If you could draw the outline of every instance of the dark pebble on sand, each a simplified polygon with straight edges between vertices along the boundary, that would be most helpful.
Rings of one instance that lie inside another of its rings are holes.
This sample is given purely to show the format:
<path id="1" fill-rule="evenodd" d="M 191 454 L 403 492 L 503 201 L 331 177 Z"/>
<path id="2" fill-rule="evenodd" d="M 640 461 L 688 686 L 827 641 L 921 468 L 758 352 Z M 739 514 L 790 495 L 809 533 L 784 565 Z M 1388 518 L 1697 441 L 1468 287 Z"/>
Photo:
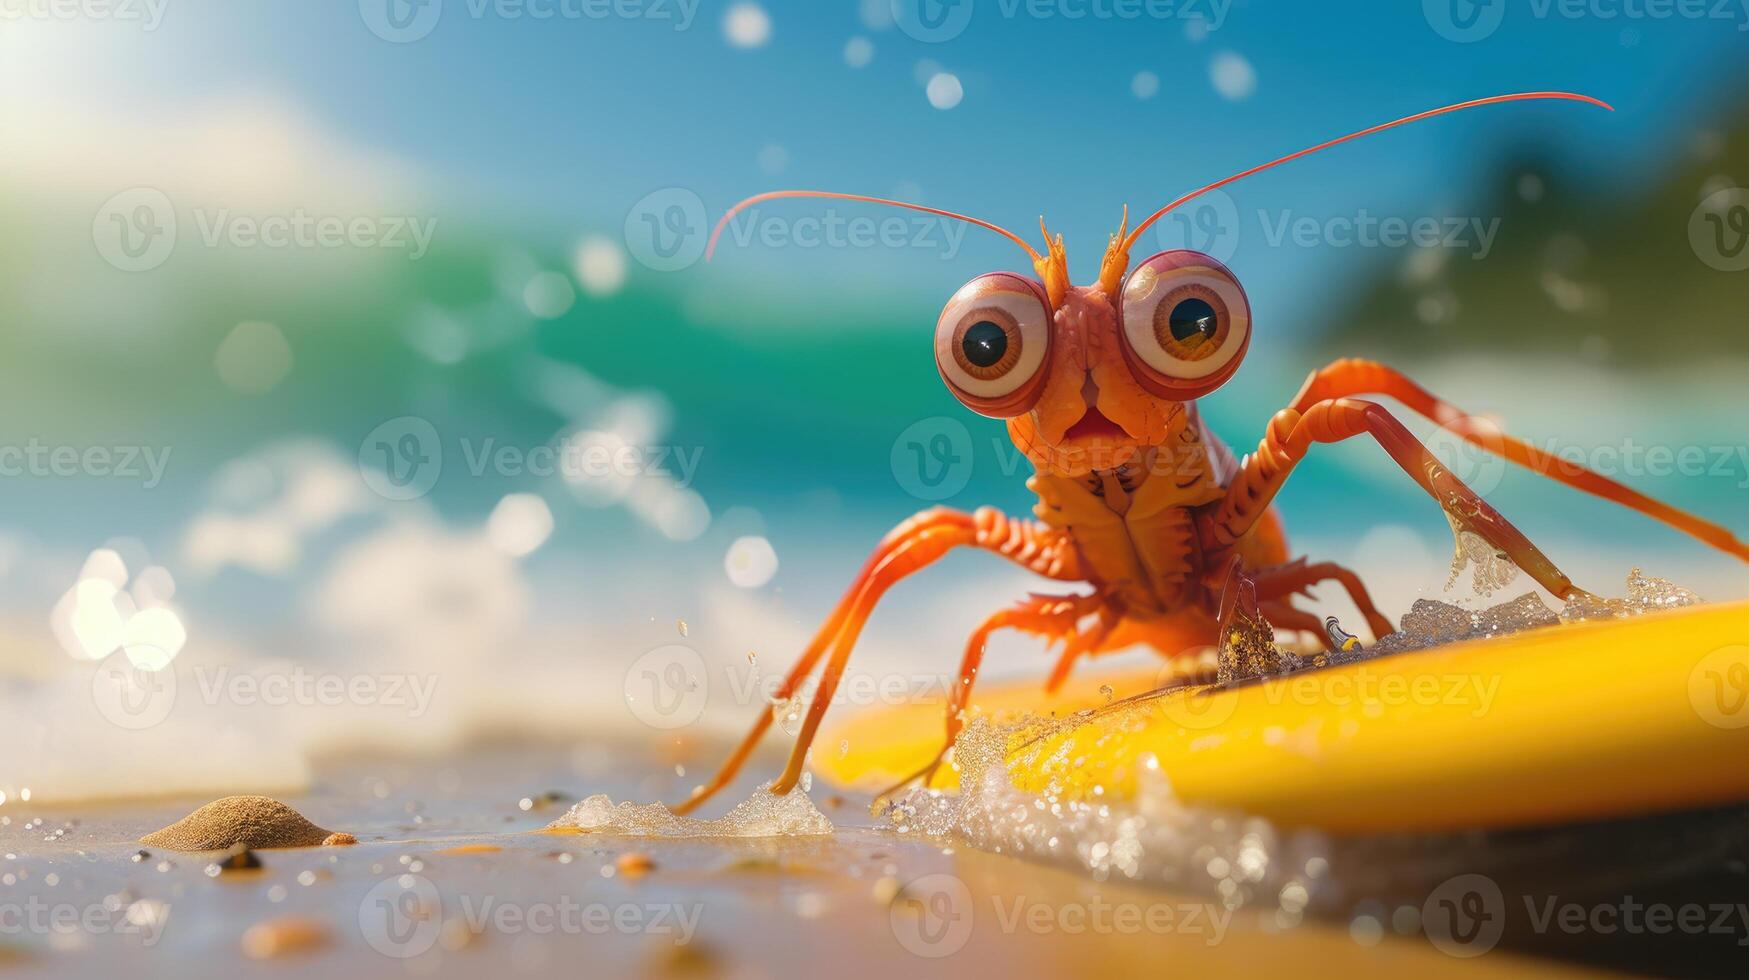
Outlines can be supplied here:
<path id="1" fill-rule="evenodd" d="M 208 866 L 207 873 L 211 876 L 216 877 L 222 874 L 262 869 L 263 865 L 257 855 L 247 847 L 239 845 L 234 847 L 221 859 Z"/>

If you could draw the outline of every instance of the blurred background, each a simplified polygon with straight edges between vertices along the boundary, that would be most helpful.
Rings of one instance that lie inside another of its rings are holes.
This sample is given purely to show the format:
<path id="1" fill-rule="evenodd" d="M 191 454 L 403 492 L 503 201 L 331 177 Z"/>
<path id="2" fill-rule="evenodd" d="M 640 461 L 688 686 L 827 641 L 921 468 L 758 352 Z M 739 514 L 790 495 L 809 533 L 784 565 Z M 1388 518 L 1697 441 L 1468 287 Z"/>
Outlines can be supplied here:
<path id="1" fill-rule="evenodd" d="M 1749 443 L 1745 430 L 1749 237 L 1749 8 L 1738 5 L 1164 1 L 730 2 L 715 0 L 360 0 L 356 3 L 7 0 L 0 7 L 0 707 L 17 727 L 0 747 L 0 799 L 302 785 L 313 753 L 366 746 L 437 751 L 486 734 L 645 733 L 636 687 L 651 652 L 677 643 L 719 680 L 685 721 L 738 726 L 764 705 L 734 681 L 773 683 L 886 529 L 934 502 L 1028 512 L 1027 468 L 996 423 L 965 412 L 938 382 L 930 336 L 941 303 L 969 277 L 1025 264 L 999 237 L 913 213 L 812 200 L 766 204 L 734 222 L 708 265 L 701 257 L 710 224 L 741 197 L 786 186 L 892 196 L 980 216 L 1029 235 L 1043 213 L 1086 282 L 1124 205 L 1145 214 L 1186 190 L 1330 137 L 1438 105 L 1502 92 L 1567 88 L 1612 102 L 1614 113 L 1565 102 L 1492 107 L 1394 131 L 1240 183 L 1165 221 L 1138 252 L 1192 246 L 1225 258 L 1250 291 L 1257 332 L 1246 367 L 1203 406 L 1216 431 L 1243 453 L 1310 370 L 1340 355 L 1384 358 L 1461 407 L 1666 500 L 1748 533 Z M 1280 499 L 1295 550 L 1355 565 L 1391 614 L 1445 592 L 1452 537 L 1440 513 L 1370 444 L 1317 450 Z M 1587 589 L 1617 595 L 1633 565 L 1721 600 L 1749 594 L 1749 571 L 1674 532 L 1541 479 L 1471 459 L 1453 462 Z M 894 590 L 865 635 L 855 669 L 924 680 L 952 670 L 972 626 L 1037 583 L 986 556 L 961 555 Z M 118 655 L 124 667 L 178 676 L 175 710 L 134 725 L 94 693 Z M 1000 639 L 986 673 L 1041 675 L 1049 661 L 1033 642 Z M 284 697 L 240 693 L 236 678 L 278 678 Z"/>

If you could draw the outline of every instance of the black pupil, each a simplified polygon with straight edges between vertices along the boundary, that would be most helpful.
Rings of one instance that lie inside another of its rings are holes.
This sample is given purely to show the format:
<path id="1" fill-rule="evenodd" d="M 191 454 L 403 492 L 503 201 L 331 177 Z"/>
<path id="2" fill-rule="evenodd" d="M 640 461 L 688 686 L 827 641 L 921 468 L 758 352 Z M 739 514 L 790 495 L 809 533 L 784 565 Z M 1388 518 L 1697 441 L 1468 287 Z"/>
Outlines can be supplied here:
<path id="1" fill-rule="evenodd" d="M 963 352 L 968 360 L 974 365 L 980 367 L 988 367 L 1000 361 L 1008 350 L 1008 339 L 1004 330 L 997 324 L 987 320 L 977 322 L 967 329 L 962 341 Z"/>
<path id="2" fill-rule="evenodd" d="M 1189 298 L 1178 303 L 1171 312 L 1169 323 L 1173 338 L 1193 348 L 1216 335 L 1218 327 L 1218 315 L 1208 302 L 1199 298 Z"/>

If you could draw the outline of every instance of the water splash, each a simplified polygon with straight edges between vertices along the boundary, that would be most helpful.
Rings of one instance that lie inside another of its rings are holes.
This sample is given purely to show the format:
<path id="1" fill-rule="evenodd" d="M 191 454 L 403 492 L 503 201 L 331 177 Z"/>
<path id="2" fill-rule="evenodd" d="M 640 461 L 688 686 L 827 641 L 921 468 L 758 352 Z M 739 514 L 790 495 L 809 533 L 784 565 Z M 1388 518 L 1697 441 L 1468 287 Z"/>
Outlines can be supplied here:
<path id="1" fill-rule="evenodd" d="M 1398 631 L 1380 639 L 1369 648 L 1331 656 L 1331 663 L 1351 663 L 1387 654 L 1406 652 L 1465 641 L 1492 638 L 1559 624 L 1562 618 L 1547 606 L 1537 594 L 1528 592 L 1514 599 L 1482 609 L 1471 609 L 1435 600 L 1421 599 L 1415 601 L 1407 614 L 1402 617 Z"/>
<path id="2" fill-rule="evenodd" d="M 1027 752 L 1073 752 L 1071 742 L 1052 742 L 1046 737 L 1086 722 L 1091 711 L 1060 719 L 1031 718 L 1000 725 L 976 718 L 956 740 L 951 761 L 960 778 L 961 792 L 914 789 L 892 801 L 881 814 L 898 832 L 952 838 L 982 849 L 1077 867 L 1102 880 L 1115 876 L 1213 897 L 1227 908 L 1254 911 L 1265 926 L 1292 927 L 1307 914 L 1339 912 L 1361 895 L 1381 893 L 1404 878 L 1450 876 L 1441 849 L 1454 847 L 1449 841 L 1387 838 L 1341 841 L 1312 830 L 1280 828 L 1259 816 L 1182 802 L 1153 756 L 1140 760 L 1133 799 L 1109 798 L 1098 785 L 1072 799 L 1053 783 L 1037 794 L 1015 787 L 1008 766 L 1017 758 L 1037 768 Z M 1634 569 L 1627 578 L 1627 596 L 1616 600 L 1583 595 L 1553 611 L 1534 592 L 1479 610 L 1423 599 L 1402 619 L 1400 631 L 1367 648 L 1307 658 L 1276 649 L 1260 635 L 1238 627 L 1222 646 L 1221 682 L 1243 682 L 1248 671 L 1276 674 L 1587 620 L 1632 616 L 1699 603 L 1693 592 Z M 1126 722 L 1121 705 L 1103 715 L 1109 722 L 1104 738 L 1122 738 Z"/>
<path id="3" fill-rule="evenodd" d="M 1550 609 L 1536 593 L 1527 593 L 1507 602 L 1477 610 L 1431 600 L 1417 600 L 1402 621 L 1400 630 L 1356 654 L 1331 656 L 1331 663 L 1344 663 L 1388 653 L 1399 653 L 1462 641 L 1492 638 L 1565 623 L 1618 619 L 1700 604 L 1703 600 L 1693 592 L 1664 579 L 1645 575 L 1637 566 L 1627 576 L 1624 598 L 1610 598 L 1581 593 L 1563 604 L 1559 610 Z"/>
<path id="4" fill-rule="evenodd" d="M 1704 600 L 1693 592 L 1664 579 L 1645 575 L 1640 568 L 1634 567 L 1628 575 L 1625 598 L 1616 599 L 1582 595 L 1568 601 L 1560 613 L 1563 622 L 1576 622 L 1624 618 L 1701 604 Z"/>
<path id="5" fill-rule="evenodd" d="M 807 689 L 796 691 L 792 697 L 785 699 L 773 698 L 769 700 L 769 707 L 774 723 L 787 735 L 794 737 L 798 735 L 810 704 L 812 691 Z"/>
<path id="6" fill-rule="evenodd" d="M 1466 568 L 1473 569 L 1471 585 L 1477 596 L 1488 596 L 1510 585 L 1521 571 L 1510 558 L 1480 536 L 1463 525 L 1458 518 L 1447 512 L 1446 517 L 1452 528 L 1454 539 L 1454 553 L 1446 586 L 1447 592 L 1453 589 Z"/>
<path id="7" fill-rule="evenodd" d="M 548 826 L 547 830 L 678 838 L 703 837 L 738 837 L 743 838 L 831 834 L 835 830 L 829 819 L 814 806 L 804 787 L 781 796 L 768 792 L 769 783 L 755 791 L 723 817 L 707 820 L 676 815 L 661 803 L 638 804 L 628 802 L 615 804 L 606 794 L 596 794 L 581 801 Z"/>
<path id="8" fill-rule="evenodd" d="M 1072 800 L 1051 792 L 1036 795 L 1013 786 L 1005 760 L 1013 747 L 1083 720 L 1079 717 L 1055 721 L 1034 720 L 998 726 L 983 718 L 975 719 L 955 742 L 955 761 L 965 793 L 915 789 L 894 801 L 883 814 L 898 832 L 956 838 L 986 850 L 1078 867 L 1101 881 L 1116 876 L 1214 897 L 1228 909 L 1252 908 L 1281 928 L 1296 925 L 1326 879 L 1330 863 L 1327 839 L 1314 831 L 1282 831 L 1266 820 L 1236 812 L 1186 804 L 1175 797 L 1167 777 L 1151 757 L 1144 760 L 1134 800 L 1107 801 L 1096 791 L 1092 799 Z"/>

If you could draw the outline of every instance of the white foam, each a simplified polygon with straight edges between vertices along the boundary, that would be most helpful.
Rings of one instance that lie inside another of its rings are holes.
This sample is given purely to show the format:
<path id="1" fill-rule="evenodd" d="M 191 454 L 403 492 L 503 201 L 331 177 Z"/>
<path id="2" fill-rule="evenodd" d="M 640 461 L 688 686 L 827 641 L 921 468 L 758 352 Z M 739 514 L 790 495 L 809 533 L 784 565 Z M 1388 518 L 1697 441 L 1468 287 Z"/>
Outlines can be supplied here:
<path id="1" fill-rule="evenodd" d="M 831 834 L 835 826 L 815 807 L 805 791 L 799 788 L 781 796 L 769 792 L 768 784 L 757 789 L 723 817 L 707 820 L 676 815 L 661 803 L 638 804 L 628 802 L 615 804 L 606 794 L 593 795 L 575 804 L 568 812 L 549 825 L 549 829 L 661 837 L 736 837 L 745 838 Z"/>
<path id="2" fill-rule="evenodd" d="M 1186 804 L 1173 795 L 1167 776 L 1148 760 L 1133 800 L 1071 800 L 1053 793 L 1033 794 L 1015 788 L 1001 760 L 1011 739 L 1029 725 L 994 727 L 978 718 L 962 734 L 954 747 L 965 793 L 913 790 L 893 803 L 884 814 L 898 832 L 954 838 L 996 853 L 1012 854 L 1081 868 L 1101 880 L 1113 877 L 1143 881 L 1209 897 L 1230 909 L 1251 908 L 1283 928 L 1295 924 L 1326 882 L 1331 852 L 1324 836 L 1311 831 L 1283 831 L 1260 817 Z"/>

